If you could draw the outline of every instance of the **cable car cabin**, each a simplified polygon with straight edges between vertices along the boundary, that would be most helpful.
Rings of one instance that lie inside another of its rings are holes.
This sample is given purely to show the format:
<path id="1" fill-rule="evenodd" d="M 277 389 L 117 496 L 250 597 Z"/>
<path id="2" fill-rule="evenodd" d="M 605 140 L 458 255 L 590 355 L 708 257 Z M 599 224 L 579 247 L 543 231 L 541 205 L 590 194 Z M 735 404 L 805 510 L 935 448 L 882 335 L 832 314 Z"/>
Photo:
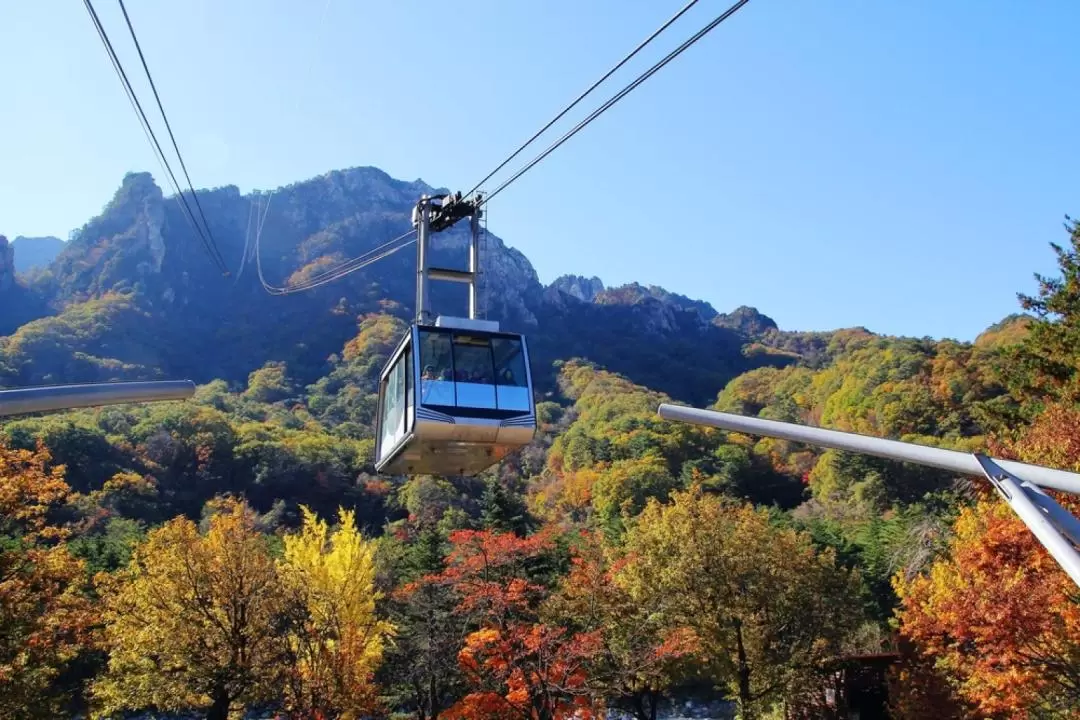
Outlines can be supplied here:
<path id="1" fill-rule="evenodd" d="M 376 470 L 384 474 L 475 475 L 533 440 L 536 422 L 527 345 L 522 335 L 499 332 L 495 322 L 439 317 L 435 326 L 413 324 L 381 373 L 376 434 Z"/>

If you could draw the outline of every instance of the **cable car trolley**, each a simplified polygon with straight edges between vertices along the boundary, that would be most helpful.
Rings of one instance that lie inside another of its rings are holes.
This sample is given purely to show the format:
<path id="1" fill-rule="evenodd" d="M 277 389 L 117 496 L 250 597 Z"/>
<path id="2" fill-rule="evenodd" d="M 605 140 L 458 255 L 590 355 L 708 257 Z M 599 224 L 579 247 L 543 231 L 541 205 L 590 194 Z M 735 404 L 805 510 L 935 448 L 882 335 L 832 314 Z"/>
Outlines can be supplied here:
<path id="1" fill-rule="evenodd" d="M 376 435 L 376 470 L 388 474 L 475 475 L 532 441 L 537 426 L 527 342 L 521 334 L 501 332 L 499 322 L 477 319 L 477 288 L 481 203 L 480 199 L 462 200 L 460 193 L 455 196 L 422 197 L 413 213 L 413 222 L 418 231 L 417 318 L 393 352 L 380 377 Z M 429 267 L 430 232 L 445 229 L 467 216 L 471 218 L 468 271 Z M 428 304 L 428 286 L 431 279 L 468 283 L 469 318 L 431 315 Z"/>

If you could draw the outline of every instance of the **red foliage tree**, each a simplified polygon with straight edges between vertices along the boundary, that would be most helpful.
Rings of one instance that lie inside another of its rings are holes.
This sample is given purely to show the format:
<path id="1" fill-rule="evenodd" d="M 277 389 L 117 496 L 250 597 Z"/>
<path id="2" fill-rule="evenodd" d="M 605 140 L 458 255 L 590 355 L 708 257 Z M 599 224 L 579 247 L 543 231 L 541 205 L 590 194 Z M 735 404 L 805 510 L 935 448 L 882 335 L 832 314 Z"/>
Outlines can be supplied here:
<path id="1" fill-rule="evenodd" d="M 460 598 L 455 611 L 467 615 L 476 629 L 468 635 L 457 657 L 470 691 L 443 715 L 451 720 L 555 720 L 572 717 L 589 718 L 599 709 L 588 684 L 587 664 L 601 646 L 598 633 L 572 632 L 566 628 L 541 622 L 538 609 L 549 591 L 538 577 L 554 549 L 553 530 L 545 530 L 524 539 L 511 533 L 483 531 L 457 531 L 450 536 L 452 547 L 444 572 L 437 578 Z"/>

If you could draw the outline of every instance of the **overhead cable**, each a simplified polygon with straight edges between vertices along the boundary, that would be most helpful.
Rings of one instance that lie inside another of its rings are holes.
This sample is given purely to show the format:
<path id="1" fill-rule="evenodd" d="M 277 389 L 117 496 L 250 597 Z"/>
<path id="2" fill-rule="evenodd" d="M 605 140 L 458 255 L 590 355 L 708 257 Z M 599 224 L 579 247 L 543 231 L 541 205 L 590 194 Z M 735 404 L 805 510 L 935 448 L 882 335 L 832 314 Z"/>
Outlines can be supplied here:
<path id="1" fill-rule="evenodd" d="M 696 4 L 700 0 L 690 0 L 686 5 L 638 45 L 628 54 L 589 87 L 517 149 L 490 172 L 465 195 L 470 196 L 515 158 L 553 125 L 557 122 L 589 95 L 599 86 L 634 57 L 650 43 Z"/>
<path id="2" fill-rule="evenodd" d="M 257 272 L 263 288 L 271 295 L 287 295 L 310 290 L 338 279 L 391 255 L 415 242 L 415 238 L 409 239 L 417 231 L 413 229 L 356 257 L 331 268 L 301 282 L 280 286 L 271 285 L 266 281 L 261 264 L 261 255 L 258 235 L 256 239 L 255 254 Z"/>
<path id="3" fill-rule="evenodd" d="M 132 23 L 123 0 L 117 0 L 123 15 L 160 112 L 176 155 L 181 167 L 207 235 L 209 239 L 209 243 L 221 265 L 226 267 L 226 274 L 228 274 L 226 263 L 218 248 L 187 169 L 154 81 Z"/>
<path id="4" fill-rule="evenodd" d="M 226 273 L 228 269 L 222 264 L 211 248 L 207 239 L 194 219 L 194 215 L 165 156 L 134 90 L 103 26 L 90 0 L 84 0 L 84 4 L 109 57 L 115 72 L 120 80 L 144 131 L 160 164 L 161 164 L 177 195 L 177 200 L 185 218 L 213 261 Z"/>
<path id="5" fill-rule="evenodd" d="M 750 0 L 739 0 L 698 32 L 621 90 L 513 175 L 484 197 L 478 204 L 484 205 L 579 132 L 687 49 L 726 20 Z"/>

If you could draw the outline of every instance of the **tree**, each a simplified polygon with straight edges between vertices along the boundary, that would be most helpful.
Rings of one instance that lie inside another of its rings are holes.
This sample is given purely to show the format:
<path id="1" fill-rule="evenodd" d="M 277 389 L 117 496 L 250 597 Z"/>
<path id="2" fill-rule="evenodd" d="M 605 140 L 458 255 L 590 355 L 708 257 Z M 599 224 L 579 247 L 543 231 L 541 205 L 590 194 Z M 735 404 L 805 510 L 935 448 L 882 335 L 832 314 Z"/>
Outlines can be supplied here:
<path id="1" fill-rule="evenodd" d="M 93 690 L 102 714 L 128 709 L 154 708 L 165 712 L 204 707 L 208 720 L 225 720 L 232 710 L 275 698 L 279 689 L 282 664 L 278 631 L 282 609 L 283 594 L 266 539 L 255 530 L 255 514 L 242 502 L 227 499 L 209 522 L 208 532 L 201 536 L 194 521 L 179 517 L 150 532 L 126 568 L 113 576 L 99 576 L 106 644 L 110 654 L 106 673 L 94 683 Z"/>
<path id="2" fill-rule="evenodd" d="M 375 707 L 374 673 L 382 657 L 384 638 L 394 630 L 389 623 L 376 617 L 375 605 L 380 596 L 375 590 L 374 546 L 357 532 L 353 512 L 339 510 L 339 527 L 331 534 L 325 522 L 303 506 L 303 526 L 299 534 L 285 537 L 284 559 L 278 565 L 289 601 L 288 612 L 291 630 L 284 635 L 289 670 L 286 687 L 286 708 L 296 718 L 322 717 L 355 720 Z"/>
<path id="3" fill-rule="evenodd" d="M 599 634 L 599 649 L 588 661 L 588 684 L 595 694 L 634 714 L 638 720 L 655 720 L 659 702 L 664 692 L 674 683 L 687 677 L 699 647 L 696 636 L 690 628 L 669 625 L 659 610 L 659 597 L 634 599 L 617 576 L 622 560 L 609 563 L 608 552 L 596 534 L 588 534 L 574 547 L 573 567 L 547 605 L 545 613 L 550 621 L 576 628 L 583 632 Z"/>
<path id="4" fill-rule="evenodd" d="M 1076 352 L 1080 344 L 1080 222 L 1066 217 L 1066 229 L 1070 235 L 1069 248 L 1051 242 L 1061 273 L 1060 277 L 1047 277 L 1035 275 L 1040 287 L 1036 296 L 1018 295 L 1023 307 L 1036 313 L 1037 318 L 1030 326 L 1029 334 L 1012 354 L 1013 362 L 1009 376 L 1010 386 L 1018 398 L 1037 409 L 1044 403 L 1056 399 L 1066 402 L 1074 402 L 1080 398 L 1080 353 Z"/>
<path id="5" fill-rule="evenodd" d="M 636 602 L 659 602 L 668 624 L 692 628 L 700 641 L 702 654 L 713 677 L 731 687 L 743 718 L 749 718 L 783 698 L 824 659 L 840 650 L 842 641 L 861 621 L 857 578 L 836 567 L 832 551 L 816 552 L 808 535 L 772 526 L 767 512 L 723 498 L 705 495 L 696 487 L 687 492 L 673 493 L 673 504 L 664 506 L 652 500 L 628 533 L 626 543 L 627 561 L 618 573 Z"/>
<path id="6" fill-rule="evenodd" d="M 531 522 L 524 502 L 518 494 L 505 487 L 495 478 L 489 478 L 486 482 L 482 500 L 482 520 L 484 528 L 497 532 L 513 532 L 523 536 L 530 528 Z"/>
<path id="7" fill-rule="evenodd" d="M 85 592 L 84 563 L 72 556 L 63 542 L 69 532 L 51 522 L 50 513 L 66 501 L 71 491 L 63 479 L 63 466 L 49 467 L 52 459 L 43 446 L 34 451 L 10 449 L 0 444 L 0 717 L 15 719 L 58 716 L 71 688 L 58 681 L 92 641 L 92 609 Z"/>
<path id="8" fill-rule="evenodd" d="M 1039 711 L 1075 713 L 1080 706 L 1080 612 L 1073 583 L 1006 504 L 988 493 L 972 507 L 963 509 L 956 521 L 946 553 L 932 564 L 927 573 L 908 580 L 897 578 L 895 584 L 903 605 L 899 614 L 900 630 L 919 646 L 920 651 L 952 676 L 962 697 L 983 713 L 1022 717 Z M 1003 455 L 1073 470 L 1080 470 L 1080 410 L 1071 404 L 1053 403 L 1015 440 L 997 448 Z M 1080 501 L 1067 497 L 1056 498 L 1073 514 L 1080 514 Z"/>
<path id="9" fill-rule="evenodd" d="M 599 648 L 597 633 L 573 632 L 566 628 L 541 622 L 538 611 L 548 589 L 535 577 L 545 568 L 544 555 L 554 552 L 552 531 L 546 529 L 527 538 L 487 531 L 457 531 L 450 536 L 452 548 L 440 580 L 450 587 L 459 601 L 454 611 L 470 619 L 478 629 L 468 634 L 457 658 L 470 692 L 442 715 L 451 720 L 485 718 L 515 720 L 559 720 L 572 717 L 591 717 L 598 705 L 587 683 L 586 664 Z"/>
<path id="10" fill-rule="evenodd" d="M 928 573 L 908 582 L 897 580 L 897 591 L 903 602 L 900 614 L 900 629 L 958 682 L 959 693 L 983 714 L 1022 717 L 1035 708 L 1076 711 L 1080 703 L 1080 610 L 1070 596 L 1075 590 L 1069 580 L 1005 503 L 989 498 L 962 512 L 956 523 L 948 555 L 935 562 Z"/>
<path id="11" fill-rule="evenodd" d="M 392 619 L 398 629 L 394 644 L 388 651 L 386 673 L 389 689 L 399 704 L 414 711 L 418 720 L 436 720 L 453 702 L 462 687 L 462 678 L 457 666 L 456 656 L 466 632 L 465 618 L 452 612 L 459 599 L 439 577 L 444 569 L 444 553 L 445 537 L 432 523 L 420 528 L 413 543 L 395 570 L 403 579 L 390 599 L 389 606 Z"/>

